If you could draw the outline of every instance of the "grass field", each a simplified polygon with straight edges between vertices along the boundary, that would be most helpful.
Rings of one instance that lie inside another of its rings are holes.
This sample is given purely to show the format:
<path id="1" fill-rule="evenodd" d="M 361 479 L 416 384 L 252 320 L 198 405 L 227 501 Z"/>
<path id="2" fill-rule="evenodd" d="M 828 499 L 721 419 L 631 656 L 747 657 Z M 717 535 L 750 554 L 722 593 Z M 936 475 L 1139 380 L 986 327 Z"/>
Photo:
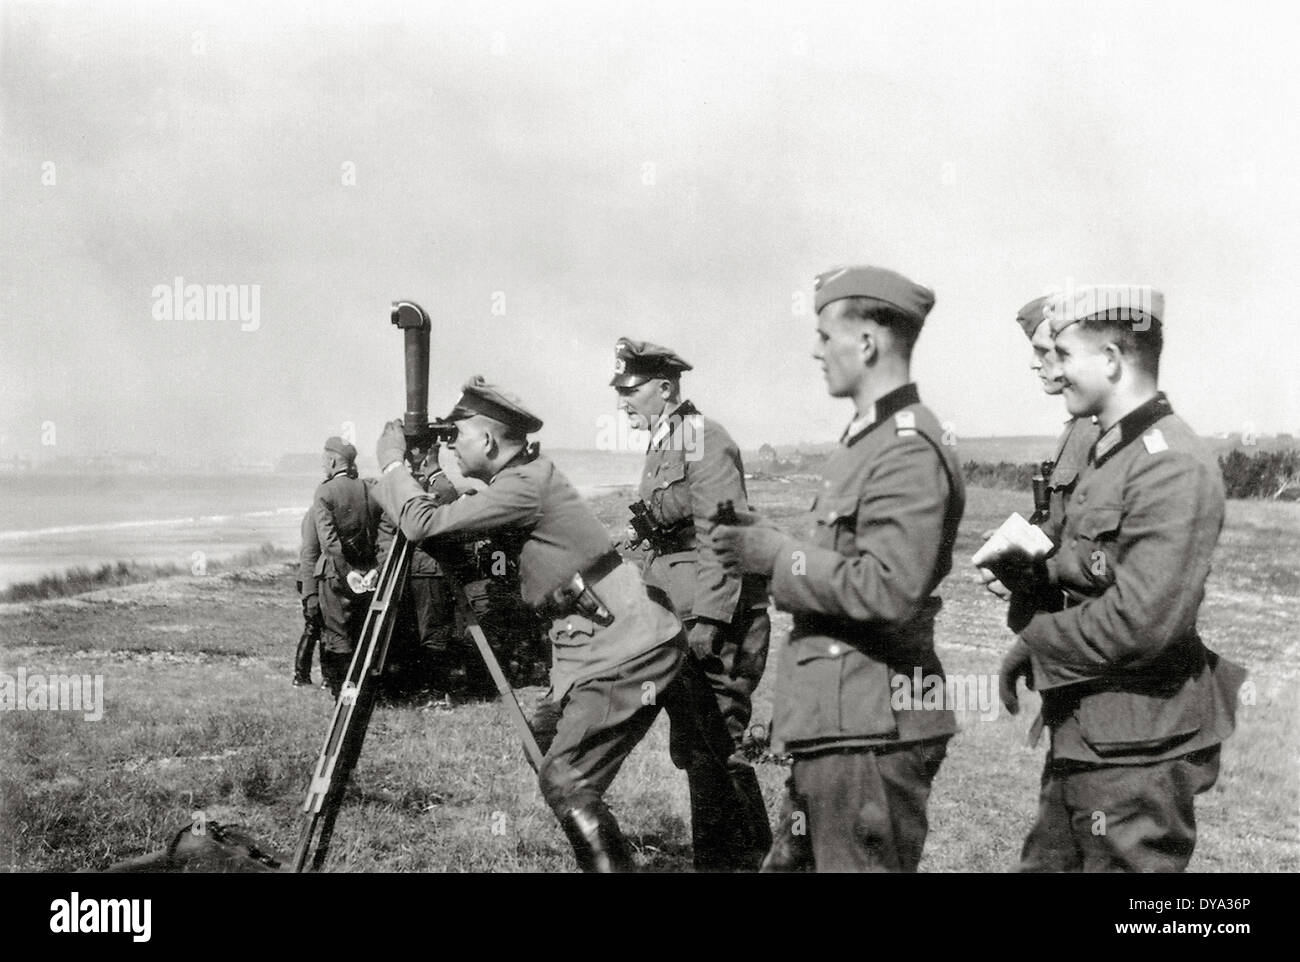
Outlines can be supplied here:
<path id="1" fill-rule="evenodd" d="M 301 792 L 330 716 L 329 697 L 316 689 L 290 689 L 291 656 L 301 623 L 291 568 L 275 565 L 112 588 L 73 598 L 0 606 L 0 671 L 104 676 L 105 707 L 101 721 L 70 711 L 0 712 L 0 868 L 19 871 L 92 869 L 161 847 L 198 810 L 222 821 L 241 823 L 285 852 L 294 846 Z M 477 701 L 447 708 L 385 707 L 378 710 L 339 822 L 327 868 L 333 871 L 571 871 L 573 859 L 496 704 Z M 1203 634 L 1210 646 L 1250 668 L 1256 704 L 1242 706 L 1217 787 L 1197 799 L 1201 837 L 1191 868 L 1196 871 L 1294 871 L 1300 867 L 1300 778 L 1297 683 L 1300 667 L 1300 507 L 1232 501 L 1202 617 Z M 1019 716 L 966 713 L 931 795 L 931 833 L 922 868 L 929 871 L 997 870 L 1012 867 L 1033 814 L 1043 749 L 1023 745 L 1036 705 L 1032 695 Z M 1026 504 L 1021 494 L 972 488 L 936 640 L 949 673 L 992 675 L 1009 642 L 1002 605 L 980 588 L 966 563 L 983 531 Z M 685 871 L 690 865 L 685 779 L 669 762 L 663 719 L 625 765 L 608 797 L 645 868 L 657 871 Z M 782 525 L 799 525 L 813 493 L 807 484 L 766 481 L 752 485 L 753 502 Z M 786 769 L 763 763 L 759 773 L 773 810 Z M 627 498 L 614 493 L 596 503 L 603 519 L 616 530 Z M 757 695 L 755 719 L 769 718 L 775 655 Z M 773 649 L 783 643 L 790 618 L 776 614 Z"/>

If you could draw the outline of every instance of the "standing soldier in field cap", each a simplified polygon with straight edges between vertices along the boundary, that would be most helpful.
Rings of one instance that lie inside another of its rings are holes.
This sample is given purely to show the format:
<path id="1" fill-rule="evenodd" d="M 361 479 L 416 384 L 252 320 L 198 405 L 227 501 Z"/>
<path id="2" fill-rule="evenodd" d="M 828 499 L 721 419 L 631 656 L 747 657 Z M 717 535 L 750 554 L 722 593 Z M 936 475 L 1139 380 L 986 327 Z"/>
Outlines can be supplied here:
<path id="1" fill-rule="evenodd" d="M 720 870 L 757 870 L 772 842 L 771 832 L 758 777 L 740 749 L 752 712 L 751 698 L 766 665 L 770 633 L 766 578 L 723 571 L 708 539 L 719 504 L 730 501 L 737 510 L 747 510 L 744 470 L 738 448 L 724 428 L 681 398 L 680 375 L 692 367 L 670 349 L 645 341 L 618 340 L 612 384 L 633 428 L 651 432 L 639 494 L 639 516 L 649 521 L 644 539 L 650 549 L 643 572 L 648 586 L 665 592 L 686 629 L 691 656 L 708 682 L 734 742 L 729 765 L 734 791 L 746 801 L 743 813 L 728 812 L 729 793 L 714 799 L 701 790 L 693 794 L 693 824 L 739 815 L 748 841 L 744 851 L 713 853 L 713 866 Z"/>
<path id="2" fill-rule="evenodd" d="M 1197 633 L 1197 616 L 1224 515 L 1223 479 L 1213 454 L 1174 410 L 1156 383 L 1163 338 L 1164 298 L 1150 287 L 1087 287 L 1052 298 L 1048 311 L 1067 409 L 1076 418 L 1096 417 L 1100 431 L 1065 508 L 1059 550 L 1044 573 L 1042 567 L 994 567 L 994 572 L 1013 592 L 1031 597 L 1034 604 L 1012 606 L 1011 628 L 1020 635 L 1017 650 L 1026 651 L 1035 688 L 1043 697 L 1043 721 L 1052 730 L 1036 819 L 1020 858 L 1023 871 L 1182 871 L 1195 845 L 1194 796 L 1216 783 L 1221 743 L 1233 731 L 1237 693 L 1245 672 L 1207 649 Z"/>
<path id="3" fill-rule="evenodd" d="M 311 686 L 311 667 L 314 650 L 321 637 L 323 627 L 316 573 L 316 566 L 321 553 L 313 512 L 309 509 L 304 515 L 301 524 L 301 537 L 297 586 L 301 600 L 304 620 L 304 627 L 296 649 L 294 664 L 293 687 Z"/>
<path id="4" fill-rule="evenodd" d="M 553 657 L 547 726 L 536 732 L 545 755 L 538 773 L 542 794 L 557 816 L 584 871 L 629 871 L 635 866 L 625 839 L 602 797 L 628 755 L 648 731 L 663 706 L 671 719 L 670 748 L 675 765 L 686 770 L 691 786 L 727 784 L 726 763 L 732 744 L 705 684 L 690 670 L 682 628 L 672 612 L 651 600 L 638 571 L 615 551 L 606 529 L 555 465 L 526 439 L 543 425 L 518 399 L 477 376 L 465 383 L 461 399 L 449 416 L 459 431 L 451 448 L 464 475 L 487 483 L 476 496 L 458 498 L 435 483 L 427 495 L 404 464 L 405 440 L 400 422 L 390 422 L 383 431 L 377 453 L 384 472 L 376 491 L 385 509 L 411 541 L 476 541 L 496 534 L 513 535 L 518 547 L 522 599 L 549 620 Z"/>
<path id="5" fill-rule="evenodd" d="M 317 488 L 312 510 L 321 552 L 317 567 L 320 605 L 324 623 L 320 651 L 321 673 L 334 696 L 338 696 L 363 626 L 370 597 L 364 582 L 376 564 L 376 542 L 380 511 L 379 504 L 369 493 L 373 481 L 358 479 L 355 467 L 356 449 L 337 436 L 326 440 L 322 463 L 326 478 Z"/>
<path id="6" fill-rule="evenodd" d="M 933 593 L 951 568 L 951 553 L 964 507 L 964 487 L 953 447 L 943 444 L 940 423 L 922 403 L 910 376 L 911 350 L 934 300 L 932 292 L 889 270 L 856 266 L 823 274 L 816 280 L 817 342 L 813 357 L 821 363 L 830 396 L 853 399 L 856 414 L 823 469 L 824 481 L 812 508 L 809 537 L 799 541 L 746 514 L 740 526 L 715 528 L 715 547 L 726 567 L 771 578 L 771 595 L 778 606 L 793 613 L 793 629 L 780 660 L 772 732 L 794 758 L 782 815 L 764 870 L 916 871 L 928 829 L 926 809 L 931 786 L 956 726 L 952 710 L 923 697 L 922 689 L 943 688 L 942 669 L 933 645 L 933 624 L 942 601 Z"/>
<path id="7" fill-rule="evenodd" d="M 1066 508 L 1080 472 L 1086 465 L 1087 455 L 1099 434 L 1094 419 L 1070 416 L 1057 443 L 1053 459 L 1042 463 L 1035 473 L 1034 486 L 1035 510 L 1029 521 L 1039 527 L 1058 545 Z M 1046 315 L 1051 296 L 1041 296 L 1025 304 L 1017 314 L 1016 321 L 1030 341 L 1032 352 L 1031 370 L 1037 375 L 1044 393 L 1051 397 L 1059 397 L 1063 388 L 1059 375 L 1059 366 L 1054 352 L 1051 325 Z M 1022 649 L 1006 660 L 1005 667 L 1014 674 L 1004 674 L 999 681 L 1002 700 L 1012 715 L 1019 711 L 1015 679 L 1027 676 L 1028 666 L 1027 654 Z M 1011 597 L 1014 605 L 1025 604 L 1027 599 L 1022 595 L 1012 597 L 1007 588 L 993 578 L 991 572 L 984 568 L 981 572 L 990 591 L 1005 599 Z"/>

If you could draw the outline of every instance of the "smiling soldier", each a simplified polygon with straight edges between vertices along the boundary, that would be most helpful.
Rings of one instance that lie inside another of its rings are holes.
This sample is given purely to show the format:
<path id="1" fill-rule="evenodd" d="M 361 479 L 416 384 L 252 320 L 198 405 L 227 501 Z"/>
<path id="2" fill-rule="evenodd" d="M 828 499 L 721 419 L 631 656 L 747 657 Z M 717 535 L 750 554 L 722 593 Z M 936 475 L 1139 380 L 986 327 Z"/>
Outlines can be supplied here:
<path id="1" fill-rule="evenodd" d="M 1245 672 L 1207 649 L 1197 633 L 1197 617 L 1224 516 L 1224 492 L 1220 470 L 1211 452 L 1174 410 L 1156 383 L 1163 340 L 1164 297 L 1149 287 L 1087 287 L 1054 298 L 1048 308 L 1066 407 L 1075 418 L 1097 417 L 1100 432 L 1069 500 L 1049 583 L 1035 592 L 1038 607 L 1013 608 L 1012 626 L 1027 649 L 1051 739 L 1042 779 L 1038 816 L 1021 853 L 1022 871 L 1183 871 L 1197 841 L 1193 798 L 1216 783 L 1222 742 L 1233 731 L 1237 691 Z"/>
<path id="2" fill-rule="evenodd" d="M 1068 503 L 1080 472 L 1087 463 L 1087 456 L 1099 433 L 1094 419 L 1070 416 L 1058 441 L 1053 459 L 1042 463 L 1034 480 L 1035 510 L 1031 520 L 1058 546 Z M 1032 356 L 1030 367 L 1037 377 L 1044 393 L 1050 397 L 1059 397 L 1063 389 L 1048 312 L 1051 296 L 1041 296 L 1030 301 L 1020 309 L 1015 320 L 1030 341 Z M 999 685 L 1000 697 L 1010 714 L 1017 714 L 1020 707 L 1016 691 L 1018 679 L 1031 680 L 1028 648 L 1018 643 L 1005 658 L 1000 672 Z M 1032 593 L 1010 592 L 989 569 L 981 569 L 981 575 L 989 589 L 1003 599 L 1010 597 L 1012 608 L 1035 604 Z M 1008 614 L 1013 620 L 1021 616 L 1018 610 Z M 1046 563 L 1049 567 L 1055 562 L 1050 559 Z"/>

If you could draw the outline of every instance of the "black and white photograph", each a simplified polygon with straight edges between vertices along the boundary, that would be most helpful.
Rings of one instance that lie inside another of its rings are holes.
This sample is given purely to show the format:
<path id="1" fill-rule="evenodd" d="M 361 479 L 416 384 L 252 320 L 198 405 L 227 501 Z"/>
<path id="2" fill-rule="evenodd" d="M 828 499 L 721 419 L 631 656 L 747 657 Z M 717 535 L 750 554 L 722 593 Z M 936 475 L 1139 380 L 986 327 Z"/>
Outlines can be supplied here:
<path id="1" fill-rule="evenodd" d="M 416 3 L 1 0 L 0 37 L 0 871 L 77 880 L 25 927 L 149 942 L 149 900 L 112 901 L 113 879 L 162 875 L 979 873 L 1108 873 L 1273 874 L 1300 870 L 1300 339 L 1286 303 L 1300 254 L 1300 61 L 1287 5 L 1257 2 L 554 2 Z M 1246 889 L 1192 881 L 1129 888 L 1092 922 L 1101 934 L 1249 935 Z"/>

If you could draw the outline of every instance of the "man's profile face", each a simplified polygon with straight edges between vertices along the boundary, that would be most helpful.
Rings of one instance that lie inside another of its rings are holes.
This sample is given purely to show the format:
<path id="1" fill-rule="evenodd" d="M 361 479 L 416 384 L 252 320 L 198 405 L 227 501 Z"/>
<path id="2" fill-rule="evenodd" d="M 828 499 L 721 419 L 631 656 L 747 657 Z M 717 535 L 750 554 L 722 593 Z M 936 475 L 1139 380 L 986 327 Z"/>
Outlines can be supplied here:
<path id="1" fill-rule="evenodd" d="M 488 453 L 490 438 L 485 426 L 474 417 L 455 422 L 457 429 L 456 437 L 448 444 L 455 457 L 459 471 L 463 476 L 487 481 L 491 476 L 490 464 Z"/>
<path id="2" fill-rule="evenodd" d="M 826 381 L 828 394 L 833 397 L 853 397 L 860 386 L 866 370 L 863 352 L 863 337 L 868 329 L 867 322 L 844 319 L 842 315 L 845 301 L 840 300 L 827 305 L 818 313 L 817 340 L 812 357 L 820 363 Z"/>
<path id="3" fill-rule="evenodd" d="M 661 379 L 652 378 L 635 386 L 621 386 L 616 388 L 619 410 L 624 411 L 633 430 L 650 430 L 665 409 L 666 403 L 662 386 L 665 382 Z"/>
<path id="4" fill-rule="evenodd" d="M 1031 339 L 1033 358 L 1030 367 L 1039 378 L 1044 392 L 1050 396 L 1062 394 L 1062 385 L 1060 381 L 1060 366 L 1055 350 L 1049 321 L 1042 321 L 1035 330 Z"/>
<path id="5" fill-rule="evenodd" d="M 1056 335 L 1054 343 L 1063 395 L 1068 410 L 1075 418 L 1099 414 L 1113 391 L 1119 372 L 1114 353 L 1114 345 L 1101 336 L 1088 334 L 1079 324 L 1071 324 Z"/>

